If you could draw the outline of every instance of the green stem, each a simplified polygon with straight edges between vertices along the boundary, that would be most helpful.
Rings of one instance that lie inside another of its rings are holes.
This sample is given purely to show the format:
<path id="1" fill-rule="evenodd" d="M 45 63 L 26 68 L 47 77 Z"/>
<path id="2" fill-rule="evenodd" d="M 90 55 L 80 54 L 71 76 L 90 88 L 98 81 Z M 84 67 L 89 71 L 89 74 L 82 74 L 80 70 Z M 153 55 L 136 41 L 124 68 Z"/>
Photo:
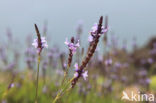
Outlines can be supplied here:
<path id="1" fill-rule="evenodd" d="M 70 68 L 68 64 L 66 71 L 64 73 L 64 77 L 62 83 L 63 86 L 65 81 L 66 81 L 69 69 Z"/>
<path id="2" fill-rule="evenodd" d="M 35 103 L 37 103 L 38 95 L 38 85 L 39 75 L 39 71 L 40 59 L 40 55 L 38 55 L 38 61 L 37 70 L 37 74 L 36 87 L 36 92 L 35 99 Z"/>
<path id="3" fill-rule="evenodd" d="M 60 98 L 67 92 L 71 90 L 70 86 L 68 89 L 68 87 L 71 83 L 71 81 L 75 78 L 73 78 L 69 80 L 64 86 L 61 90 L 57 95 L 53 101 L 52 103 L 56 103 L 58 100 Z"/>

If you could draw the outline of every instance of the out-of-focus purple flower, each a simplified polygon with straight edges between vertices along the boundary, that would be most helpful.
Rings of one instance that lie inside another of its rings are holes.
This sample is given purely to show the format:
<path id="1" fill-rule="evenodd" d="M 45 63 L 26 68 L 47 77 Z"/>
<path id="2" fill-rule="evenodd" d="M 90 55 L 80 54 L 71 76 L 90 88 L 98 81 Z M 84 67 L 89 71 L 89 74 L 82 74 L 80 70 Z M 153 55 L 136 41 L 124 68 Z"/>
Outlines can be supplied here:
<path id="1" fill-rule="evenodd" d="M 103 57 L 99 55 L 98 57 L 98 61 L 101 62 L 103 61 Z"/>
<path id="2" fill-rule="evenodd" d="M 66 68 L 67 68 L 67 64 L 65 63 L 62 65 Z"/>
<path id="3" fill-rule="evenodd" d="M 8 89 L 13 88 L 15 86 L 14 83 L 11 83 L 8 87 Z"/>
<path id="4" fill-rule="evenodd" d="M 2 100 L 2 103 L 7 103 L 7 100 Z"/>
<path id="5" fill-rule="evenodd" d="M 146 78 L 145 81 L 146 84 L 150 84 L 151 80 L 148 78 Z"/>
<path id="6" fill-rule="evenodd" d="M 6 67 L 6 70 L 13 70 L 15 68 L 16 64 L 17 63 L 12 62 L 14 63 L 7 64 L 9 65 Z"/>
<path id="7" fill-rule="evenodd" d="M 142 78 L 138 80 L 140 81 L 138 82 L 142 85 L 145 85 L 146 86 L 150 84 L 151 80 L 148 78 Z"/>
<path id="8" fill-rule="evenodd" d="M 148 63 L 152 64 L 154 62 L 152 58 L 148 58 L 147 62 L 148 60 Z"/>
<path id="9" fill-rule="evenodd" d="M 112 64 L 112 59 L 110 58 L 106 60 L 105 61 L 105 65 L 107 66 Z"/>
<path id="10" fill-rule="evenodd" d="M 138 72 L 139 76 L 143 76 L 143 77 L 147 75 L 147 71 L 145 70 L 140 70 L 142 71 Z"/>
<path id="11" fill-rule="evenodd" d="M 129 63 L 126 62 L 125 64 L 124 62 L 122 66 L 125 68 L 129 67 Z"/>
<path id="12" fill-rule="evenodd" d="M 118 76 L 114 74 L 111 74 L 110 77 L 112 80 L 117 80 L 118 78 Z"/>
<path id="13" fill-rule="evenodd" d="M 64 42 L 69 48 L 72 52 L 73 54 L 76 53 L 77 48 L 80 47 L 79 40 L 78 41 L 76 44 L 72 43 L 69 42 L 67 38 L 66 37 L 66 41 Z"/>
<path id="14" fill-rule="evenodd" d="M 117 68 L 120 68 L 121 67 L 121 63 L 120 62 L 117 62 L 113 65 Z"/>
<path id="15" fill-rule="evenodd" d="M 40 50 L 41 49 L 46 48 L 48 48 L 47 42 L 45 38 L 46 37 L 41 37 L 41 41 L 42 45 L 41 43 L 42 47 L 40 48 L 39 48 L 38 43 L 38 39 L 34 39 L 33 43 L 32 44 L 36 49 L 39 49 L 39 50 L 36 51 L 39 52 Z"/>
<path id="16" fill-rule="evenodd" d="M 122 76 L 121 79 L 121 81 L 125 83 L 126 82 L 128 78 L 126 76 Z"/>

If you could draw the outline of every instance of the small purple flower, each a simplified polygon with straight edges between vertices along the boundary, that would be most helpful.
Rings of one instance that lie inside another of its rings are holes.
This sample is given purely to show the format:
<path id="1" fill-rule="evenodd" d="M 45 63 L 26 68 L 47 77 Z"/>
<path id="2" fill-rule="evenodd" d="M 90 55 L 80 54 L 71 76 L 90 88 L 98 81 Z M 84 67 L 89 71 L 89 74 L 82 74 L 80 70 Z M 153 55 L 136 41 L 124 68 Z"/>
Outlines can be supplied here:
<path id="1" fill-rule="evenodd" d="M 86 80 L 88 76 L 88 71 L 85 71 L 82 75 L 83 79 Z"/>
<path id="2" fill-rule="evenodd" d="M 92 42 L 94 38 L 97 33 L 98 25 L 96 22 L 91 29 L 90 34 L 92 35 L 89 35 L 88 40 L 90 42 Z M 100 34 L 97 35 L 100 35 L 106 33 L 108 30 L 108 28 L 104 28 L 102 25 L 101 29 L 102 29 Z"/>
<path id="3" fill-rule="evenodd" d="M 48 48 L 47 42 L 45 38 L 46 37 L 41 37 L 42 48 Z M 36 49 L 40 49 L 38 50 L 37 51 L 37 52 L 40 51 L 41 48 L 39 48 L 38 43 L 38 39 L 34 39 L 34 42 L 32 44 Z"/>
<path id="4" fill-rule="evenodd" d="M 78 41 L 76 44 L 72 43 L 69 42 L 67 38 L 66 37 L 66 41 L 64 42 L 69 48 L 72 52 L 73 54 L 76 53 L 77 48 L 80 47 L 79 40 Z"/>
<path id="5" fill-rule="evenodd" d="M 90 34 L 93 36 L 95 36 L 97 32 L 98 26 L 98 24 L 96 22 L 91 29 Z M 102 29 L 100 34 L 97 35 L 100 35 L 106 33 L 108 30 L 108 28 L 104 28 L 102 25 L 101 29 Z"/>
<path id="6" fill-rule="evenodd" d="M 107 66 L 112 64 L 112 59 L 111 58 L 106 60 L 105 61 L 105 65 L 107 65 Z"/>
<path id="7" fill-rule="evenodd" d="M 75 71 L 74 76 L 75 78 L 79 76 L 79 72 L 78 74 L 79 70 L 78 63 L 75 63 L 74 68 L 75 66 Z M 88 71 L 82 71 L 81 77 L 82 76 L 85 81 L 88 76 Z"/>
<path id="8" fill-rule="evenodd" d="M 93 40 L 93 36 L 91 35 L 89 35 L 88 40 L 90 42 L 94 41 Z"/>
<path id="9" fill-rule="evenodd" d="M 117 62 L 113 65 L 117 68 L 120 68 L 121 67 L 121 63 L 120 62 Z"/>
<path id="10" fill-rule="evenodd" d="M 75 70 L 77 73 L 79 66 L 78 68 L 78 63 L 75 63 L 74 68 L 75 66 Z"/>
<path id="11" fill-rule="evenodd" d="M 65 62 L 63 65 L 66 69 L 67 65 Z"/>
<path id="12" fill-rule="evenodd" d="M 101 62 L 103 61 L 103 57 L 99 55 L 98 57 L 98 61 Z"/>

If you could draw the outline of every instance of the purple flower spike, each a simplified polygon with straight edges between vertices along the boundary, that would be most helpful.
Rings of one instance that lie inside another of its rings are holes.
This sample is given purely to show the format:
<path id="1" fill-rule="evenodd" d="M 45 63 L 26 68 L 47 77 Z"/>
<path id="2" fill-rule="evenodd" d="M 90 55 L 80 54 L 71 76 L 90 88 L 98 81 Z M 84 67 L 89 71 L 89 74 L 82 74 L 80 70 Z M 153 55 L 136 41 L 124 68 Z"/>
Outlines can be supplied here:
<path id="1" fill-rule="evenodd" d="M 45 38 L 46 37 L 41 37 L 42 48 L 48 48 L 47 42 Z M 41 48 L 39 48 L 38 43 L 38 39 L 34 39 L 34 42 L 32 44 L 37 50 L 37 52 L 39 52 Z"/>
<path id="2" fill-rule="evenodd" d="M 98 27 L 97 23 L 95 23 L 91 29 L 90 34 L 94 36 L 96 35 Z M 102 29 L 100 34 L 99 35 L 106 33 L 108 30 L 108 28 L 104 28 L 104 26 L 102 26 L 101 29 Z"/>
<path id="3" fill-rule="evenodd" d="M 78 41 L 76 44 L 72 43 L 69 42 L 67 38 L 66 37 L 66 41 L 64 42 L 69 48 L 72 52 L 73 54 L 76 53 L 77 48 L 80 47 L 79 40 Z"/>
<path id="4" fill-rule="evenodd" d="M 78 63 L 75 63 L 74 68 L 75 66 L 75 71 L 74 76 L 75 78 L 79 76 L 81 74 L 78 73 L 79 71 Z M 84 71 L 83 69 L 81 76 L 82 76 L 84 80 L 86 80 L 88 76 L 88 71 Z"/>
<path id="5" fill-rule="evenodd" d="M 90 42 L 92 42 L 94 38 L 97 33 L 98 26 L 96 22 L 91 29 L 90 34 L 92 35 L 89 35 L 88 40 Z M 108 28 L 104 28 L 102 25 L 101 29 L 102 29 L 100 34 L 97 35 L 101 35 L 107 32 L 108 30 Z"/>
<path id="6" fill-rule="evenodd" d="M 48 48 L 47 42 L 45 38 L 46 37 L 41 37 L 42 48 Z M 31 44 L 36 48 L 38 48 L 38 39 L 34 39 L 34 42 Z"/>

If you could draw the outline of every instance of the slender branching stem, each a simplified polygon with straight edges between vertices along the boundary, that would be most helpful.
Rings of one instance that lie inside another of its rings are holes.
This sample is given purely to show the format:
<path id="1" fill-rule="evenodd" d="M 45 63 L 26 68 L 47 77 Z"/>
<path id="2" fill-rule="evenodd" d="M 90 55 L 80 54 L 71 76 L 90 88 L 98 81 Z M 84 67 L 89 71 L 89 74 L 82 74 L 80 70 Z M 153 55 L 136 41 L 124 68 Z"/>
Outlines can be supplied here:
<path id="1" fill-rule="evenodd" d="M 62 84 L 63 86 L 64 84 L 64 83 L 67 79 L 67 77 L 70 66 L 68 65 L 66 70 L 65 70 L 63 79 Z"/>
<path id="2" fill-rule="evenodd" d="M 39 75 L 39 71 L 40 59 L 40 54 L 38 54 L 38 60 L 37 69 L 37 73 L 36 86 L 36 92 L 35 99 L 35 103 L 37 103 L 38 95 L 38 87 Z"/>
<path id="3" fill-rule="evenodd" d="M 65 93 L 71 90 L 71 86 L 70 88 L 69 86 L 73 80 L 75 78 L 70 79 L 66 84 L 64 84 L 63 88 L 61 88 L 61 90 L 56 96 L 52 103 L 56 103 Z"/>

